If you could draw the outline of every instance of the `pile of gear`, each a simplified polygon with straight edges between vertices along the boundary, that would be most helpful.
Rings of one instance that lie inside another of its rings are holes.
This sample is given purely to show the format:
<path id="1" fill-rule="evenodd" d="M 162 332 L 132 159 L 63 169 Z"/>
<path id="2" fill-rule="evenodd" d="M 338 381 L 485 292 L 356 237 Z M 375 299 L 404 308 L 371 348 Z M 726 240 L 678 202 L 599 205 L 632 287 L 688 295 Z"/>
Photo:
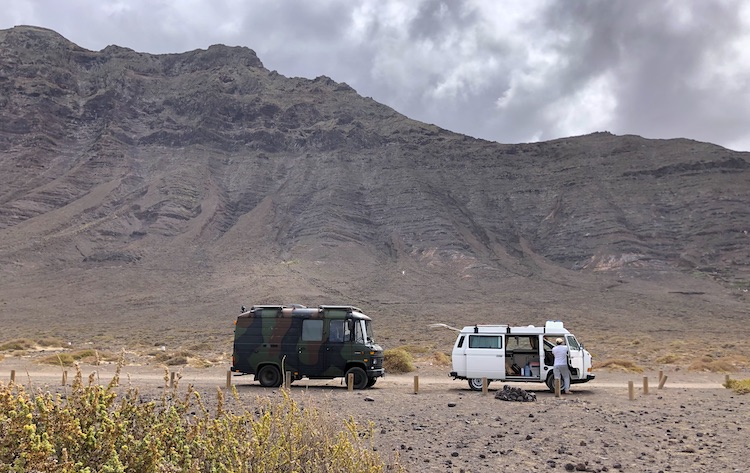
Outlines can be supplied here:
<path id="1" fill-rule="evenodd" d="M 525 402 L 531 402 L 536 401 L 536 395 L 519 388 L 512 387 L 508 385 L 504 385 L 502 390 L 497 391 L 494 398 L 506 401 Z"/>

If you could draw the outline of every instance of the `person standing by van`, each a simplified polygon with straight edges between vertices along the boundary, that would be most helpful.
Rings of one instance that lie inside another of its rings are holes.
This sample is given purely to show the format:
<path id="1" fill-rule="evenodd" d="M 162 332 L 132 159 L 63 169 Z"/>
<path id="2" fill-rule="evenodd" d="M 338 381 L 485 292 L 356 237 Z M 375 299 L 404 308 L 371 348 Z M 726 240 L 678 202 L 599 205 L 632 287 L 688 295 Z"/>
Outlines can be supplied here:
<path id="1" fill-rule="evenodd" d="M 554 356 L 553 373 L 554 379 L 558 380 L 562 378 L 562 383 L 561 388 L 565 394 L 570 394 L 570 372 L 568 364 L 568 347 L 564 343 L 563 338 L 556 338 L 556 346 L 551 349 Z"/>

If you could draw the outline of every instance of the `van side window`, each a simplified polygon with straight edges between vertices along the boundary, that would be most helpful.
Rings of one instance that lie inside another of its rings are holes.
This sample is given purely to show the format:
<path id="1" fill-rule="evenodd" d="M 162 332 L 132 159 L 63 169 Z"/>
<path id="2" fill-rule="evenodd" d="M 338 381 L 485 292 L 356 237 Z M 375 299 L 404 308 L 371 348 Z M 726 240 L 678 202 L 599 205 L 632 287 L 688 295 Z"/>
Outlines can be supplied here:
<path id="1" fill-rule="evenodd" d="M 460 336 L 459 340 L 457 344 L 457 347 L 460 348 L 462 347 L 464 342 L 465 336 Z"/>
<path id="2" fill-rule="evenodd" d="M 344 335 L 345 333 L 345 320 L 331 320 L 329 323 L 329 331 L 328 342 L 343 342 L 345 339 Z"/>
<path id="3" fill-rule="evenodd" d="M 469 335 L 469 348 L 481 348 L 498 349 L 502 347 L 499 336 L 491 336 L 473 335 Z"/>
<path id="4" fill-rule="evenodd" d="M 323 341 L 323 320 L 315 319 L 307 319 L 303 320 L 302 327 L 302 341 Z"/>

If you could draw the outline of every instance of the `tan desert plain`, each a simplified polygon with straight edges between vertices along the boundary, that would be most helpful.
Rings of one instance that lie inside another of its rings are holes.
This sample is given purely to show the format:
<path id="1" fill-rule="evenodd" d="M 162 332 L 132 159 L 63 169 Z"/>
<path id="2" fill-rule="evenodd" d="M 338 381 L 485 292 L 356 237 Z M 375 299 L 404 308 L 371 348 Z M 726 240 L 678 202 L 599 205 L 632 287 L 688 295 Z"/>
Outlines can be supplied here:
<path id="1" fill-rule="evenodd" d="M 232 352 L 234 323 L 241 307 L 259 304 L 354 305 L 373 319 L 374 340 L 387 351 L 386 376 L 369 389 L 349 392 L 342 379 L 295 381 L 289 395 L 336 422 L 350 417 L 373 426 L 373 447 L 386 458 L 396 458 L 409 471 L 674 471 L 746 471 L 750 397 L 723 386 L 726 379 L 750 379 L 750 155 L 687 139 L 655 140 L 603 132 L 540 143 L 504 144 L 479 140 L 412 120 L 328 77 L 288 78 L 266 68 L 250 48 L 220 46 L 172 55 L 150 55 L 115 46 L 91 52 L 44 28 L 19 27 L 0 32 L 0 381 L 65 394 L 78 366 L 84 378 L 106 384 L 122 362 L 121 390 L 135 384 L 144 396 L 158 397 L 173 372 L 180 391 L 192 384 L 207 400 L 226 387 Z M 542 384 L 491 383 L 486 394 L 449 377 L 455 331 L 430 326 L 439 322 L 455 327 L 478 324 L 544 325 L 547 320 L 561 320 L 593 356 L 594 381 L 573 386 L 573 394 L 557 397 Z M 226 396 L 235 408 L 253 406 L 260 397 L 282 397 L 281 389 L 261 387 L 251 376 L 229 376 L 238 397 Z M 506 384 L 536 394 L 534 402 L 508 402 L 494 397 Z"/>

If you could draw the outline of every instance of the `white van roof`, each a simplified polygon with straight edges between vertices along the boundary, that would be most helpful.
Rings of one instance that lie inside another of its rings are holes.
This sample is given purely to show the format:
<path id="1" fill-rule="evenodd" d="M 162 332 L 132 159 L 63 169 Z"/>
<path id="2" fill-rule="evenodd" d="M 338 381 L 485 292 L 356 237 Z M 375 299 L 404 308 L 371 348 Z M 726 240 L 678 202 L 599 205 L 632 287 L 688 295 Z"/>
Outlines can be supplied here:
<path id="1" fill-rule="evenodd" d="M 524 326 L 494 325 L 481 325 L 465 326 L 461 331 L 462 334 L 480 333 L 487 334 L 542 334 L 546 333 L 559 334 L 563 334 L 570 333 L 564 326 L 562 321 L 546 321 L 545 326 L 541 327 L 532 325 Z"/>

